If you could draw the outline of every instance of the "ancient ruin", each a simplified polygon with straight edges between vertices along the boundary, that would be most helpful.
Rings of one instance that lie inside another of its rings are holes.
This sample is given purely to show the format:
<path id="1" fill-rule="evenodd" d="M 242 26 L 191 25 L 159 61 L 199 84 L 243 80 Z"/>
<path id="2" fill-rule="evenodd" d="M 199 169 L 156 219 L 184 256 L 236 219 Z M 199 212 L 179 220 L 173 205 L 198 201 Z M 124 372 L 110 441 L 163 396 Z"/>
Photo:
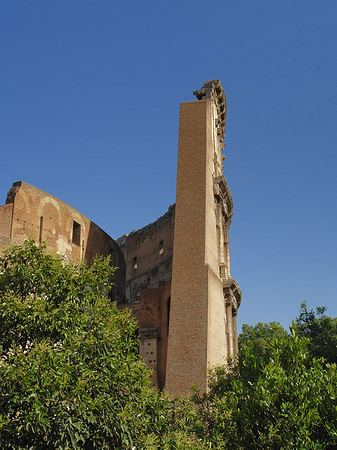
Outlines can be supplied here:
<path id="1" fill-rule="evenodd" d="M 140 353 L 152 373 L 152 384 L 167 389 L 172 396 L 188 395 L 194 382 L 204 391 L 207 386 L 207 367 L 224 362 L 227 355 L 237 355 L 237 337 L 236 318 L 241 299 L 241 292 L 235 280 L 231 277 L 229 247 L 229 229 L 233 212 L 232 197 L 223 172 L 223 156 L 226 116 L 226 98 L 219 79 L 204 82 L 204 87 L 194 93 L 198 100 L 180 104 L 177 188 L 175 205 L 170 206 L 167 212 L 155 222 L 137 231 L 123 236 L 115 241 L 96 225 L 69 205 L 46 193 L 21 181 L 14 183 L 7 196 L 6 204 L 0 207 L 0 248 L 4 248 L 10 241 L 21 243 L 28 238 L 40 242 L 44 241 L 53 249 L 67 258 L 77 261 L 85 259 L 90 262 L 94 255 L 111 255 L 112 263 L 119 268 L 115 277 L 115 286 L 111 295 L 121 308 L 131 308 L 139 325 Z"/>

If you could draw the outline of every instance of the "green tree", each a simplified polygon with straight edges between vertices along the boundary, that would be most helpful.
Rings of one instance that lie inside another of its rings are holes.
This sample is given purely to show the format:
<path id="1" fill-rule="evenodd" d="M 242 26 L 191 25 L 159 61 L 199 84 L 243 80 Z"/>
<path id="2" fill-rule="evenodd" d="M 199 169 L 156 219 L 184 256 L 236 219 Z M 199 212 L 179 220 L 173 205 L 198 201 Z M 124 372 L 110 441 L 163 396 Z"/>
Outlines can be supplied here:
<path id="1" fill-rule="evenodd" d="M 337 318 L 332 318 L 326 315 L 327 308 L 322 306 L 315 309 L 308 310 L 306 302 L 301 303 L 299 315 L 296 317 L 294 326 L 298 335 L 308 338 L 310 342 L 309 348 L 310 352 L 313 357 L 323 357 L 328 362 L 337 363 Z"/>
<path id="2" fill-rule="evenodd" d="M 195 409 L 189 401 L 171 401 L 165 394 L 149 387 L 149 374 L 138 354 L 137 326 L 130 316 L 130 310 L 118 310 L 108 297 L 113 269 L 108 258 L 95 260 L 89 267 L 85 264 L 74 265 L 57 256 L 48 253 L 43 246 L 37 246 L 33 241 L 26 241 L 24 245 L 10 247 L 0 258 L 0 449 L 83 449 L 186 450 L 193 448 L 200 450 L 205 448 L 194 432 L 194 423 L 199 419 Z"/>
<path id="3" fill-rule="evenodd" d="M 113 272 L 108 259 L 96 259 L 90 267 L 85 264 L 73 265 L 56 256 L 49 254 L 31 241 L 26 241 L 23 247 L 14 246 L 8 249 L 0 259 L 0 448 L 5 449 L 105 449 L 131 448 L 134 442 L 141 441 L 143 435 L 156 421 L 159 428 L 158 417 L 154 417 L 153 411 L 164 407 L 148 388 L 149 380 L 148 373 L 138 355 L 137 327 L 128 310 L 120 311 L 108 300 L 109 281 Z"/>
<path id="4" fill-rule="evenodd" d="M 210 390 L 205 396 L 195 396 L 203 425 L 199 430 L 200 436 L 206 435 L 212 448 L 251 449 L 334 449 L 337 445 L 337 369 L 335 363 L 324 366 L 322 360 L 311 357 L 308 350 L 309 340 L 299 336 L 292 329 L 290 334 L 281 334 L 272 340 L 268 352 L 270 357 L 255 364 L 253 347 L 246 347 L 244 354 L 239 354 L 238 363 L 229 361 L 227 366 L 217 367 L 212 371 L 210 381 Z"/>
<path id="5" fill-rule="evenodd" d="M 280 336 L 284 336 L 287 332 L 279 323 L 274 321 L 275 322 L 264 323 L 260 322 L 253 326 L 247 324 L 243 324 L 241 332 L 239 336 L 239 346 L 240 352 L 243 347 L 248 345 L 252 348 L 254 348 L 254 352 L 263 357 L 269 353 L 270 342 L 275 338 Z"/>
<path id="6" fill-rule="evenodd" d="M 274 322 L 264 323 L 260 322 L 254 326 L 243 324 L 242 331 L 239 336 L 239 349 L 241 366 L 240 369 L 242 376 L 249 377 L 252 382 L 254 375 L 258 373 L 258 368 L 268 363 L 273 354 L 272 343 L 274 339 L 287 335 L 287 331 L 281 326 L 279 322 Z"/>

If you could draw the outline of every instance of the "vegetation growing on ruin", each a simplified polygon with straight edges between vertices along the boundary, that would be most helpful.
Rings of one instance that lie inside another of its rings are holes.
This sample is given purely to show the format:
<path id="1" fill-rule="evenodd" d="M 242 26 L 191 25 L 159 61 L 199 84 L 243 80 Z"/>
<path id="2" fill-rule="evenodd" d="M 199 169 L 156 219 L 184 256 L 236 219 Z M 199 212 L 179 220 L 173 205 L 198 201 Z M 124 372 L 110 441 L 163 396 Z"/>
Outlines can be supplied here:
<path id="1" fill-rule="evenodd" d="M 23 247 L 12 246 L 0 258 L 0 449 L 121 449 L 145 450 L 266 449 L 332 449 L 337 447 L 337 381 L 336 354 L 337 322 L 325 314 L 325 308 L 309 310 L 304 303 L 288 334 L 278 323 L 245 325 L 240 336 L 239 359 L 212 369 L 208 394 L 202 394 L 195 390 L 194 405 L 188 400 L 172 401 L 163 393 L 149 387 L 149 374 L 138 354 L 137 326 L 126 310 L 119 311 L 107 296 L 113 271 L 107 259 L 98 259 L 89 267 L 85 264 L 73 265 L 52 254 L 28 240 Z"/>

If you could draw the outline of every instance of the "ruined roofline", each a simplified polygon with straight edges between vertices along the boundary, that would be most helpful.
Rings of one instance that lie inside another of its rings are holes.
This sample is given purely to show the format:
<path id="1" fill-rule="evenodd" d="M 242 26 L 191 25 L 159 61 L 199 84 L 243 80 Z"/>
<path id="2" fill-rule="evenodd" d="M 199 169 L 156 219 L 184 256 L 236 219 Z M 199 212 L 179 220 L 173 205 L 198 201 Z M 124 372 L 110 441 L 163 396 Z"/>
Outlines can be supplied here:
<path id="1" fill-rule="evenodd" d="M 91 223 L 96 226 L 108 237 L 113 240 L 114 240 L 111 236 L 98 225 L 86 216 L 69 204 L 47 192 L 40 189 L 26 182 L 22 181 L 16 181 L 8 191 L 5 205 L 14 203 L 16 195 L 20 188 L 26 187 L 34 191 L 36 191 L 55 200 L 61 204 L 66 205 L 64 206 L 71 208 L 75 212 L 86 219 Z"/>
<path id="2" fill-rule="evenodd" d="M 52 198 L 64 205 L 65 205 L 78 213 L 93 223 L 92 221 L 79 211 L 75 208 L 69 204 L 51 194 L 36 187 L 26 182 L 22 181 L 16 181 L 18 182 L 14 182 L 7 194 L 6 204 L 13 203 L 14 203 L 15 197 L 17 193 L 21 187 L 23 188 L 25 187 L 32 190 L 40 193 L 44 195 Z"/>
<path id="3" fill-rule="evenodd" d="M 218 118 L 218 134 L 220 138 L 220 143 L 225 137 L 225 132 L 226 118 L 227 108 L 226 97 L 223 89 L 220 80 L 217 79 L 205 81 L 202 88 L 193 92 L 194 95 L 196 96 L 198 100 L 205 100 L 212 99 L 215 103 L 217 108 Z"/>
<path id="4" fill-rule="evenodd" d="M 169 206 L 168 210 L 165 214 L 161 216 L 155 221 L 136 231 L 131 232 L 123 235 L 116 239 L 115 240 L 118 246 L 122 248 L 124 246 L 128 239 L 136 235 L 136 233 L 139 237 L 140 235 L 145 234 L 146 235 L 151 229 L 155 229 L 160 226 L 163 222 L 170 220 L 175 214 L 175 204 Z"/>
<path id="5" fill-rule="evenodd" d="M 51 194 L 36 187 L 26 182 L 22 181 L 16 181 L 18 182 L 13 182 L 13 184 L 7 194 L 6 204 L 14 202 L 16 194 L 19 190 L 22 186 L 22 188 L 26 187 L 34 191 L 38 191 L 40 193 L 52 198 L 65 205 L 71 208 L 85 217 L 85 216 L 69 204 Z"/>
<path id="6" fill-rule="evenodd" d="M 7 194 L 6 201 L 5 205 L 14 203 L 15 196 L 17 192 L 22 185 L 23 183 L 26 184 L 27 184 L 22 181 L 18 181 L 13 183 L 11 188 L 10 189 Z"/>

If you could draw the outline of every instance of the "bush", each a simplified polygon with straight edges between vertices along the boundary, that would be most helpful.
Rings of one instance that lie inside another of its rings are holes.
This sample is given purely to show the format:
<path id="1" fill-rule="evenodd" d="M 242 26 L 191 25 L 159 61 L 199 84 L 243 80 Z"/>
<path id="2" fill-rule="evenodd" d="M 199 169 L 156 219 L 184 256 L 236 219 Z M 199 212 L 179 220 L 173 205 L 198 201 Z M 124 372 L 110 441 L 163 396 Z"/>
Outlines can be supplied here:
<path id="1" fill-rule="evenodd" d="M 335 364 L 323 364 L 323 360 L 311 357 L 308 349 L 309 339 L 297 336 L 293 330 L 291 334 L 281 334 L 271 342 L 269 349 L 270 358 L 261 360 L 257 365 L 254 359 L 254 353 L 250 353 L 251 346 L 240 353 L 238 363 L 231 361 L 225 366 L 215 368 L 211 373 L 209 393 L 203 396 L 197 395 L 195 399 L 200 408 L 200 412 L 204 426 L 200 433 L 207 436 L 214 448 L 248 449 L 333 449 L 337 447 L 337 368 Z"/>
<path id="2" fill-rule="evenodd" d="M 127 310 L 121 311 L 108 299 L 109 281 L 113 272 L 108 259 L 96 259 L 91 266 L 66 263 L 59 257 L 50 255 L 31 241 L 27 241 L 23 247 L 14 246 L 8 249 L 0 259 L 0 448 L 63 449 L 129 448 L 145 431 L 152 420 L 146 413 L 151 408 L 148 372 L 138 355 L 137 326 Z"/>

